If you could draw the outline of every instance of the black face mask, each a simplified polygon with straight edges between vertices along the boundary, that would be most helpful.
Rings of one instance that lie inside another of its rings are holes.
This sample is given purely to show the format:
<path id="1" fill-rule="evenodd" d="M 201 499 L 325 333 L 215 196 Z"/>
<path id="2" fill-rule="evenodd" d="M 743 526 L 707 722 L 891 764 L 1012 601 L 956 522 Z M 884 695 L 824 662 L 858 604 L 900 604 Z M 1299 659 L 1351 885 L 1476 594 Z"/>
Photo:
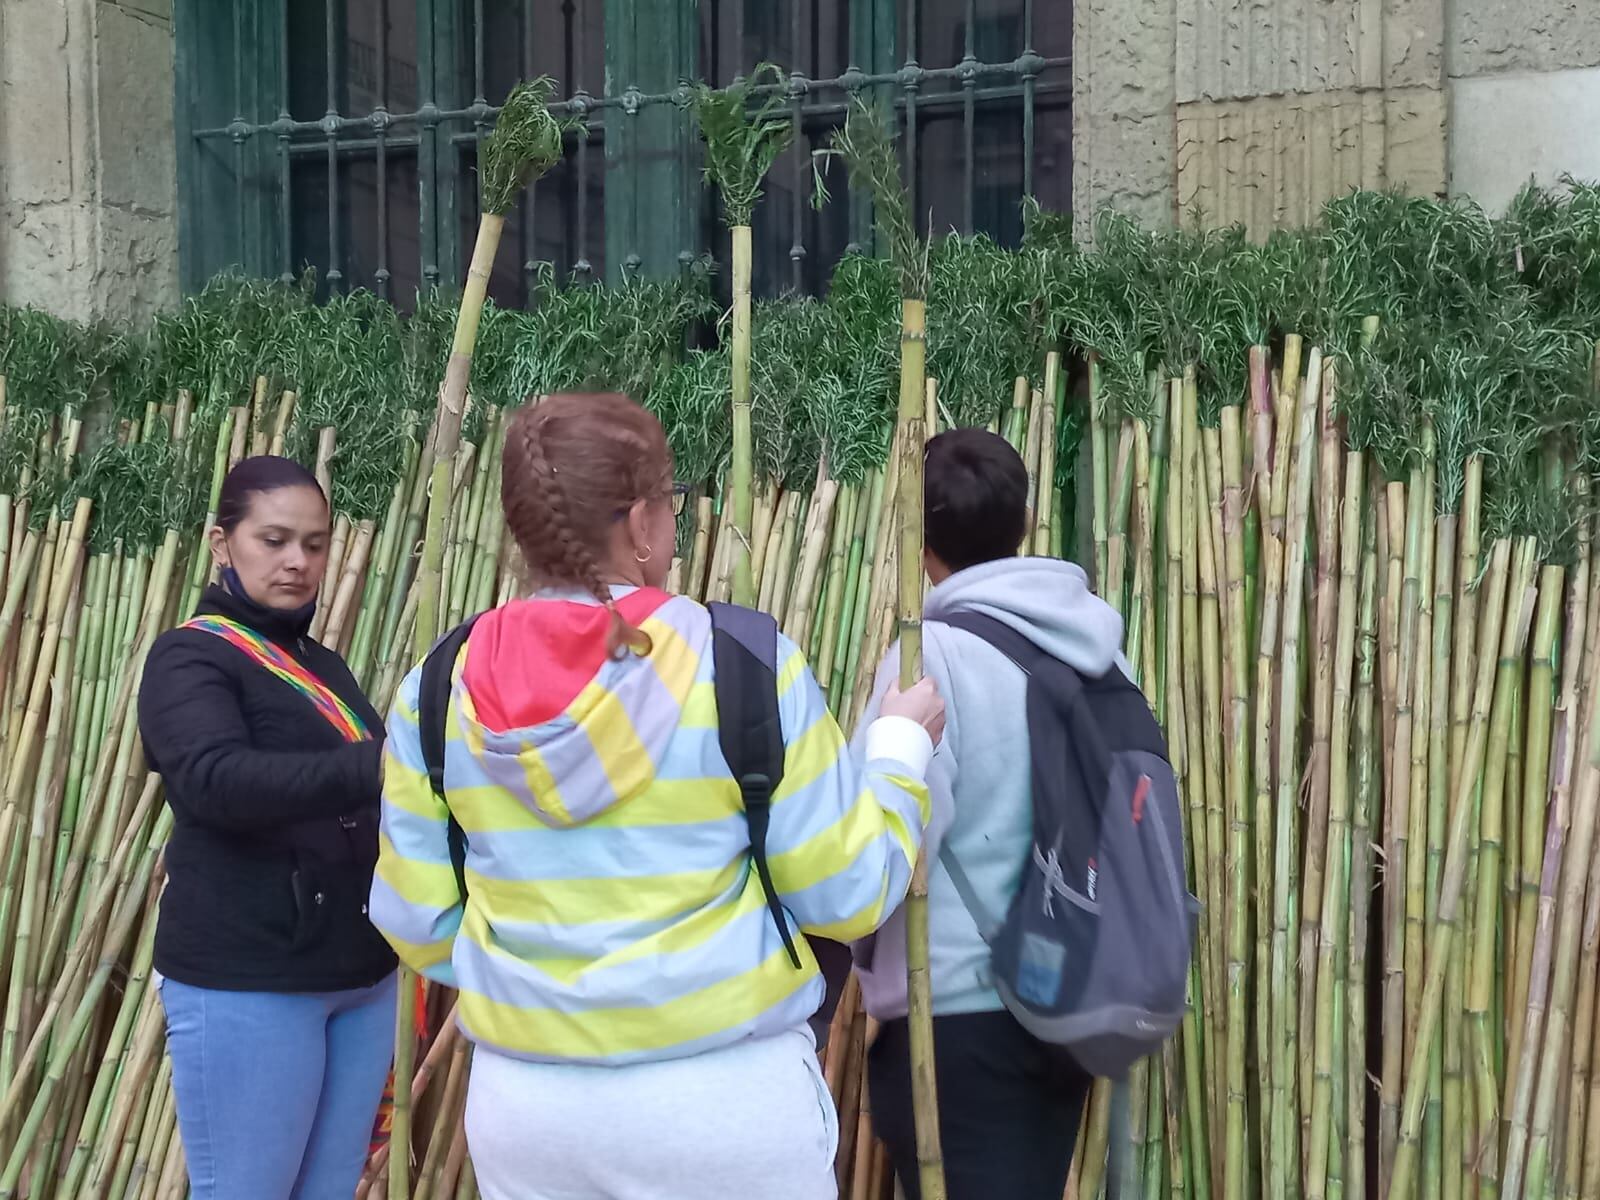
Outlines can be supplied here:
<path id="1" fill-rule="evenodd" d="M 231 565 L 221 569 L 220 576 L 223 586 L 235 597 L 270 613 L 277 618 L 291 624 L 309 623 L 317 608 L 315 599 L 293 610 L 284 610 L 274 609 L 262 604 L 249 595 L 235 569 Z"/>

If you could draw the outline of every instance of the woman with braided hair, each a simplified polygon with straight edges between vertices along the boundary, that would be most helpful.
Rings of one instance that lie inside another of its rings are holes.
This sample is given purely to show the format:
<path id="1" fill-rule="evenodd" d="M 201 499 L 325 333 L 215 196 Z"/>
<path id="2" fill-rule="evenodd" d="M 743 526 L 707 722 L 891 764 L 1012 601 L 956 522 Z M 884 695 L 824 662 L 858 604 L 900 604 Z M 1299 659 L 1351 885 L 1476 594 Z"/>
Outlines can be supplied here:
<path id="1" fill-rule="evenodd" d="M 872 933 L 903 899 L 929 812 L 924 776 L 943 726 L 943 705 L 931 684 L 891 693 L 854 759 L 799 649 L 780 637 L 777 664 L 784 775 L 772 798 L 766 845 L 781 931 L 756 874 L 740 792 L 719 746 L 711 615 L 699 603 L 664 592 L 683 495 L 660 422 L 624 395 L 553 395 L 515 415 L 507 430 L 501 491 L 506 520 L 528 567 L 532 592 L 479 618 L 457 659 L 445 714 L 442 788 L 429 781 L 417 718 L 420 670 L 407 677 L 390 716 L 381 838 L 370 916 L 407 964 L 460 990 L 459 1023 L 475 1047 L 466 1125 L 480 1190 L 488 1200 L 714 1200 L 721 1197 L 816 1200 L 835 1196 L 836 1119 L 808 1025 L 825 988 L 803 933 L 845 942 Z M 465 833 L 464 862 L 451 859 L 451 820 Z"/>

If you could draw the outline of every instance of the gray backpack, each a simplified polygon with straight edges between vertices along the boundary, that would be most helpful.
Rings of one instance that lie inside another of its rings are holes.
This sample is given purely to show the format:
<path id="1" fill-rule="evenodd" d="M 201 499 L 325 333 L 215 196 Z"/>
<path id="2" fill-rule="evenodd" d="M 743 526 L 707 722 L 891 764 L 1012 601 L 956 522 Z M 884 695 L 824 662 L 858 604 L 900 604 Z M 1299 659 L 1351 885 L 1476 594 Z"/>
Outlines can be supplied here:
<path id="1" fill-rule="evenodd" d="M 991 951 L 994 982 L 1007 1009 L 1040 1041 L 1059 1048 L 1090 1075 L 1119 1079 L 1137 1061 L 1157 1051 L 1182 1022 L 1197 906 L 1186 885 L 1177 784 L 1160 729 L 1139 689 L 1117 668 L 1092 679 L 1051 657 L 1014 629 L 981 614 L 964 613 L 942 618 L 942 623 L 972 633 L 1005 655 L 1026 674 L 1035 838 L 1015 896 L 1003 917 L 986 910 L 947 842 L 939 858 Z"/>

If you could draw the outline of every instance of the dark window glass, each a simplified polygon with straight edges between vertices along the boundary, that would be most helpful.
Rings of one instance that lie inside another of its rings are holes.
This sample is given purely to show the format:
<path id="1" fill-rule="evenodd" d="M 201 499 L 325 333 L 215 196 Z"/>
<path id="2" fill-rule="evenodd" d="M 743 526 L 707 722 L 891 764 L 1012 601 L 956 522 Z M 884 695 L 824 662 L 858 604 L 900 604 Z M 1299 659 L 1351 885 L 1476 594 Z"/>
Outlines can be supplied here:
<path id="1" fill-rule="evenodd" d="M 628 197 L 635 178 L 686 178 L 659 165 L 683 152 L 678 144 L 636 139 L 607 147 L 607 131 L 628 128 L 618 102 L 633 81 L 607 76 L 641 47 L 608 47 L 604 0 L 258 0 L 235 0 L 241 7 L 228 52 L 212 30 L 185 92 L 196 97 L 186 128 L 207 131 L 192 147 L 187 206 L 215 212 L 217 180 L 236 189 L 221 199 L 228 222 L 186 237 L 190 285 L 240 259 L 272 274 L 315 268 L 322 292 L 373 287 L 405 307 L 431 280 L 457 287 L 477 230 L 477 143 L 490 125 L 473 104 L 498 105 L 518 79 L 549 74 L 563 99 L 581 91 L 610 106 L 591 111 L 586 134 L 569 134 L 566 158 L 510 213 L 489 292 L 499 304 L 522 304 L 545 262 L 560 276 L 600 279 L 627 267 L 638 237 L 656 265 L 708 251 L 724 261 L 728 240 L 710 191 L 692 192 L 682 231 L 656 226 Z M 697 75 L 720 87 L 764 61 L 823 81 L 853 66 L 876 73 L 913 59 L 930 71 L 949 71 L 968 59 L 1009 67 L 1028 46 L 1052 63 L 1027 86 L 1008 70 L 928 81 L 910 92 L 895 80 L 872 93 L 894 106 L 900 131 L 915 130 L 901 154 L 912 166 L 918 224 L 936 233 L 971 228 L 1012 246 L 1020 239 L 1020 200 L 1029 186 L 1047 208 L 1066 210 L 1071 199 L 1070 0 L 697 0 L 698 43 L 688 54 Z M 844 118 L 847 97 L 836 84 L 812 84 L 782 108 L 797 141 L 775 164 L 753 219 L 757 294 L 821 291 L 852 238 L 870 238 L 869 207 L 848 188 L 842 163 L 827 171 L 830 200 L 819 212 L 811 204 L 813 162 Z M 616 37 L 650 37 L 663 17 L 633 10 Z M 257 125 L 242 151 L 229 143 L 224 127 L 236 117 Z M 282 113 L 307 126 L 282 139 L 267 123 Z M 433 126 L 409 118 L 430 103 L 442 114 Z M 606 230 L 608 186 L 621 229 Z M 1030 146 L 1024 106 L 1034 96 Z M 330 112 L 340 121 L 331 134 L 321 124 Z M 894 29 L 873 28 L 887 16 Z"/>

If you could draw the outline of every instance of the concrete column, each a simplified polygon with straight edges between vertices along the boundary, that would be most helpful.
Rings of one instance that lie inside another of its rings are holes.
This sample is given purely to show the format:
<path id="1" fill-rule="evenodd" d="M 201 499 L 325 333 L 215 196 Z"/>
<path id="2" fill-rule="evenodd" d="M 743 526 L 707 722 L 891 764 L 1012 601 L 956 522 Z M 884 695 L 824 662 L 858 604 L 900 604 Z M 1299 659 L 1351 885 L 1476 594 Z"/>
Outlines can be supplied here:
<path id="1" fill-rule="evenodd" d="M 1170 225 L 1177 215 L 1176 0 L 1077 0 L 1074 10 L 1073 51 L 1073 210 L 1080 240 L 1090 235 L 1093 215 L 1104 207 L 1114 207 L 1153 225 Z"/>
<path id="2" fill-rule="evenodd" d="M 171 0 L 4 0 L 0 5 L 0 298 L 15 304 L 33 304 L 77 320 L 142 320 L 178 298 L 172 11 Z"/>

